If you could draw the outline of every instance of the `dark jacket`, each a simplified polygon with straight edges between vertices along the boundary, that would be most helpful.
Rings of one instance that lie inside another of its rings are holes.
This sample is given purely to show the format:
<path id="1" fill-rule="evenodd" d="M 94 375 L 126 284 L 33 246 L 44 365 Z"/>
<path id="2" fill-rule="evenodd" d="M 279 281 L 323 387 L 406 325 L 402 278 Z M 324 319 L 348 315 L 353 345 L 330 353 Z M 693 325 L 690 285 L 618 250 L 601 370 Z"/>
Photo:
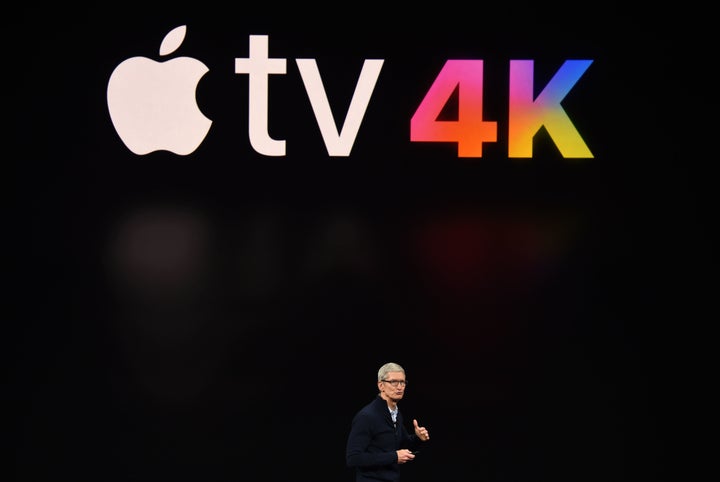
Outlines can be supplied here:
<path id="1" fill-rule="evenodd" d="M 391 416 L 386 401 L 378 395 L 375 399 L 361 409 L 353 418 L 346 448 L 346 462 L 347 466 L 356 470 L 356 482 L 375 481 L 377 480 L 395 482 L 399 480 L 399 468 L 396 451 L 403 448 L 413 450 L 421 442 L 415 434 L 409 434 L 405 427 L 402 413 L 398 410 L 397 423 L 393 424 Z"/>

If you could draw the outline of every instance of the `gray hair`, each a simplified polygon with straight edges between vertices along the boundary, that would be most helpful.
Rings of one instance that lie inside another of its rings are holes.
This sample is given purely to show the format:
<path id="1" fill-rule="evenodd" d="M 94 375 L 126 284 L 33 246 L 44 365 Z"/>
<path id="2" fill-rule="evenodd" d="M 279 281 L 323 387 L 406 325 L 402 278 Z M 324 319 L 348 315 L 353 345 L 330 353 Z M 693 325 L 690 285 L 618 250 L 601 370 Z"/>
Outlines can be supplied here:
<path id="1" fill-rule="evenodd" d="M 406 373 L 403 367 L 396 363 L 390 362 L 381 366 L 378 372 L 378 382 L 384 380 L 389 372 L 399 372 Z"/>

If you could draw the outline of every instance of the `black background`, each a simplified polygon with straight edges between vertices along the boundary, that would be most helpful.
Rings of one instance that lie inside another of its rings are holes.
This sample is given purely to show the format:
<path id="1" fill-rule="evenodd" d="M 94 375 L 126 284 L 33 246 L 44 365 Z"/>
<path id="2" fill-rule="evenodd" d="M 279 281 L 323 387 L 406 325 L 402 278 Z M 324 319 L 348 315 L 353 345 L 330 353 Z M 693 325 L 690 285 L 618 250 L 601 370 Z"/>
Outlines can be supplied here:
<path id="1" fill-rule="evenodd" d="M 673 472 L 679 415 L 690 389 L 688 329 L 701 315 L 702 274 L 710 262 L 705 206 L 708 158 L 695 145 L 697 120 L 687 114 L 698 93 L 684 87 L 692 52 L 672 34 L 684 21 L 662 12 L 662 27 L 648 25 L 647 12 L 586 6 L 584 12 L 545 5 L 472 8 L 444 4 L 441 14 L 414 5 L 389 13 L 378 6 L 215 7 L 204 3 L 189 7 L 155 8 L 123 6 L 67 10 L 25 7 L 8 40 L 16 67 L 10 72 L 17 153 L 10 157 L 16 248 L 10 260 L 20 268 L 14 287 L 12 384 L 18 409 L 14 416 L 15 480 L 143 481 L 148 480 L 354 480 L 344 463 L 345 439 L 353 413 L 376 395 L 375 374 L 380 365 L 391 360 L 406 366 L 409 383 L 401 411 L 429 428 L 433 440 L 416 461 L 403 467 L 403 480 L 574 481 L 667 480 Z M 198 104 L 214 123 L 204 143 L 189 157 L 160 152 L 138 157 L 125 148 L 113 128 L 106 105 L 107 80 L 117 64 L 137 54 L 154 58 L 165 34 L 180 24 L 189 28 L 178 54 L 199 58 L 210 68 L 197 90 Z M 562 104 L 594 154 L 594 159 L 563 159 L 546 133 L 536 136 L 533 159 L 508 159 L 505 135 L 509 60 L 534 59 L 537 86 L 543 86 L 566 59 L 594 60 Z M 485 60 L 485 116 L 498 122 L 498 143 L 485 145 L 482 159 L 460 159 L 453 145 L 409 142 L 409 120 L 447 58 Z M 337 120 L 342 118 L 364 58 L 386 60 L 350 157 L 328 158 L 294 59 L 316 58 Z M 247 137 L 247 76 L 234 74 L 234 58 L 247 57 L 250 34 L 268 35 L 270 56 L 288 58 L 287 75 L 270 77 L 270 136 L 287 141 L 286 157 L 266 157 L 253 152 Z"/>

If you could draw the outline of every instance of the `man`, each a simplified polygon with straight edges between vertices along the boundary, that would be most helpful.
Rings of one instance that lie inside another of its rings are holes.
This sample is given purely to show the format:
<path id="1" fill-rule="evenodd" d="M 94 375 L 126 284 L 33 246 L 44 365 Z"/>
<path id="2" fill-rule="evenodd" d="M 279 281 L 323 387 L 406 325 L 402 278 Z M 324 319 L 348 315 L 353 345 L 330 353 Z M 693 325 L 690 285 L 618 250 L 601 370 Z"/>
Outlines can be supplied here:
<path id="1" fill-rule="evenodd" d="M 410 434 L 405 427 L 402 414 L 399 412 L 398 403 L 403 397 L 407 383 L 404 368 L 396 363 L 387 363 L 379 368 L 377 379 L 379 393 L 374 399 L 360 410 L 353 418 L 346 448 L 346 462 L 348 467 L 356 469 L 356 482 L 398 481 L 400 465 L 413 460 L 419 443 L 429 441 L 429 434 L 427 429 L 418 425 L 417 419 L 413 419 L 414 434 Z"/>

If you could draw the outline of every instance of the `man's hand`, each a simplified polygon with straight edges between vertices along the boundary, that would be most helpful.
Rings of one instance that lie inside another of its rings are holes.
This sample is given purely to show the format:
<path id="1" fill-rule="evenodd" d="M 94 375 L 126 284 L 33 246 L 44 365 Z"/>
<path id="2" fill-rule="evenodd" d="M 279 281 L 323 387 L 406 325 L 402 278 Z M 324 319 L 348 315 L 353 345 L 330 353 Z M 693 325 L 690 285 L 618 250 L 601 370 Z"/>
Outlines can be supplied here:
<path id="1" fill-rule="evenodd" d="M 399 464 L 403 464 L 412 460 L 416 457 L 415 456 L 410 450 L 406 449 L 401 449 L 397 451 L 397 456 L 398 462 Z"/>
<path id="2" fill-rule="evenodd" d="M 413 419 L 414 429 L 415 429 L 415 433 L 420 440 L 425 441 L 429 440 L 429 434 L 428 430 L 424 427 L 420 427 L 416 419 Z"/>

